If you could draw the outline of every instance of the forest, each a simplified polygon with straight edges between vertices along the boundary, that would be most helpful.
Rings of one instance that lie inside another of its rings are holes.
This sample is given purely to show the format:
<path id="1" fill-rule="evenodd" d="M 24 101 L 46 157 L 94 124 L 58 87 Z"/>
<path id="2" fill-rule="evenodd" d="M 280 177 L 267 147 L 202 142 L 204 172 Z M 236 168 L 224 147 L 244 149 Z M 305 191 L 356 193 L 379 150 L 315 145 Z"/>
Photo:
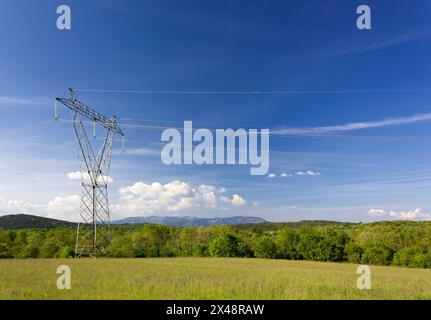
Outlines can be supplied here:
<path id="1" fill-rule="evenodd" d="M 234 257 L 301 260 L 336 262 L 346 262 L 379 265 L 390 265 L 419 268 L 431 268 L 431 222 L 392 221 L 394 222 L 385 222 L 349 224 L 307 223 L 279 224 L 272 223 L 236 226 L 176 227 L 153 224 L 112 226 L 112 244 L 110 250 L 112 257 L 125 258 L 169 257 L 189 256 L 198 257 Z M 0 230 L 0 258 L 66 258 L 73 257 L 76 231 L 73 227 L 57 227 L 41 229 Z"/>

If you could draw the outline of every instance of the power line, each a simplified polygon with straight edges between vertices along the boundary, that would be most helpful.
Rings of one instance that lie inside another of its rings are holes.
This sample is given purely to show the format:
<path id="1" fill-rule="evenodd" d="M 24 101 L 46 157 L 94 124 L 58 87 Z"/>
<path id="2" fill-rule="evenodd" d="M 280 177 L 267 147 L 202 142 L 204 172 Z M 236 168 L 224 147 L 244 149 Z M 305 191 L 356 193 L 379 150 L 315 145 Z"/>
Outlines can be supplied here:
<path id="1" fill-rule="evenodd" d="M 291 151 L 275 150 L 269 150 L 269 153 L 276 154 L 281 154 L 302 157 L 315 157 L 319 158 L 324 157 L 349 157 L 369 159 L 372 158 L 378 159 L 383 157 L 379 155 L 354 155 L 334 153 L 324 153 L 302 152 Z M 126 139 L 125 142 L 148 145 L 165 145 L 165 143 L 160 141 L 144 140 L 140 140 Z M 238 151 L 241 149 L 236 147 L 234 148 L 227 148 L 226 146 L 225 150 L 231 150 Z M 210 149 L 215 150 L 219 149 L 215 146 L 209 146 Z M 98 138 L 101 139 L 103 138 Z M 127 155 L 127 150 L 126 153 Z"/>
<path id="2" fill-rule="evenodd" d="M 283 138 L 283 137 L 302 138 L 320 139 L 320 138 L 332 140 L 365 140 L 388 141 L 394 141 L 399 140 L 403 141 L 422 140 L 426 141 L 431 140 L 431 136 L 381 136 L 359 135 L 346 135 L 326 134 L 304 133 L 296 132 L 298 133 L 270 133 L 271 136 Z M 118 119 L 121 121 L 134 121 L 154 123 L 162 123 L 183 124 L 183 121 L 157 120 L 142 119 L 136 118 L 124 118 L 122 117 Z M 173 127 L 138 124 L 132 124 L 122 123 L 122 126 L 126 127 L 130 125 L 130 128 L 155 129 L 165 129 Z M 197 122 L 193 121 L 193 124 L 204 125 L 215 125 L 215 122 L 209 123 L 201 122 Z M 267 126 L 258 125 L 254 124 L 252 125 L 248 125 L 246 126 L 260 127 L 262 128 Z M 176 127 L 174 128 L 179 130 L 182 128 Z M 228 125 L 234 125 L 232 122 Z M 236 124 L 238 126 L 245 124 Z M 227 125 L 225 123 L 219 125 Z"/>
<path id="3" fill-rule="evenodd" d="M 350 141 L 348 140 L 357 141 L 379 141 L 383 142 L 400 141 L 431 141 L 431 136 L 389 136 L 349 135 L 321 134 L 299 133 L 273 133 L 272 134 L 270 130 L 270 136 L 274 138 L 288 138 L 319 139 L 323 139 L 343 141 Z M 179 131 L 183 131 L 184 127 L 180 127 L 157 125 L 134 124 L 126 123 L 119 123 L 122 127 L 131 129 L 144 130 L 156 130 L 175 129 Z M 65 122 L 72 122 L 72 120 L 66 119 L 58 119 L 58 121 Z M 216 129 L 207 129 L 214 134 L 216 133 Z M 86 124 L 90 125 L 92 123 L 87 121 Z"/>

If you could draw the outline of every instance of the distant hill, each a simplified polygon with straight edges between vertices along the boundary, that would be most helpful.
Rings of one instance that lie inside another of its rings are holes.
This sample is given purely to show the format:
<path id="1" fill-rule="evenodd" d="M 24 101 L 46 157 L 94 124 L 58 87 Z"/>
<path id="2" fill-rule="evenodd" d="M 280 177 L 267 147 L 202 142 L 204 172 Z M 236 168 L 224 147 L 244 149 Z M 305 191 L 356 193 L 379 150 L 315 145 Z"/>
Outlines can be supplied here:
<path id="1" fill-rule="evenodd" d="M 270 231 L 279 230 L 285 227 L 296 228 L 300 228 L 304 226 L 308 226 L 313 227 L 319 226 L 336 225 L 347 226 L 356 223 L 342 222 L 333 221 L 325 220 L 300 220 L 302 221 L 288 222 L 271 222 L 267 221 L 263 223 L 259 223 L 258 225 L 250 224 L 246 224 L 236 225 L 236 229 L 240 230 L 253 229 L 259 229 L 263 231 Z"/>
<path id="2" fill-rule="evenodd" d="M 257 217 L 245 217 L 241 216 L 222 218 L 209 218 L 187 217 L 165 217 L 152 216 L 148 217 L 131 217 L 111 222 L 111 224 L 118 225 L 158 224 L 182 227 L 187 226 L 204 226 L 226 224 L 230 225 L 263 223 L 267 221 Z M 75 227 L 76 223 L 32 215 L 20 214 L 15 215 L 10 215 L 0 216 L 0 229 L 25 229 L 44 228 L 67 227 Z"/>
<path id="3" fill-rule="evenodd" d="M 238 216 L 222 218 L 202 218 L 189 216 L 181 217 L 170 217 L 150 216 L 148 217 L 130 217 L 120 220 L 112 221 L 111 224 L 121 226 L 133 228 L 138 227 L 143 224 L 157 224 L 181 227 L 191 226 L 194 227 L 216 225 L 234 225 L 236 229 L 240 230 L 247 229 L 278 230 L 285 226 L 289 226 L 294 228 L 298 228 L 305 225 L 312 226 L 320 226 L 337 224 L 344 225 L 350 224 L 346 223 L 331 221 L 309 221 L 287 222 L 270 222 L 262 218 L 247 216 Z M 12 215 L 0 216 L 0 229 L 26 229 L 66 227 L 76 227 L 76 223 L 37 216 L 22 214 Z"/>
<path id="4" fill-rule="evenodd" d="M 0 229 L 21 229 L 44 228 L 67 227 L 75 226 L 76 224 L 70 222 L 32 215 L 20 214 L 12 215 L 0 216 Z"/>
<path id="5" fill-rule="evenodd" d="M 219 225 L 224 224 L 228 225 L 251 224 L 255 224 L 267 222 L 265 219 L 257 217 L 245 216 L 240 216 L 221 218 L 201 218 L 189 216 L 181 217 L 168 217 L 151 216 L 147 217 L 130 217 L 123 219 L 110 222 L 113 224 L 157 224 L 183 227 L 188 226 L 200 226 Z"/>

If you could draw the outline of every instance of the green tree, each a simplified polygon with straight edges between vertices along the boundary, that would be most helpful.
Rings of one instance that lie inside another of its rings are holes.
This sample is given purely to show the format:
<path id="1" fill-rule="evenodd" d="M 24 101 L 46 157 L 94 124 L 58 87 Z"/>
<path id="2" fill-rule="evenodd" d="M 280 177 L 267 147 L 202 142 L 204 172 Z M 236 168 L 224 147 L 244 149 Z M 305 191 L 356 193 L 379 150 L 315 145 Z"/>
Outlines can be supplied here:
<path id="1" fill-rule="evenodd" d="M 65 246 L 61 248 L 60 248 L 56 254 L 55 253 L 55 258 L 70 258 L 74 257 L 75 252 L 73 248 L 69 246 Z"/>
<path id="2" fill-rule="evenodd" d="M 111 256 L 116 257 L 131 258 L 135 256 L 135 254 L 131 237 L 130 238 L 127 234 L 121 235 L 123 234 L 115 234 L 112 239 L 111 244 Z"/>
<path id="3" fill-rule="evenodd" d="M 365 248 L 364 252 L 362 256 L 362 263 L 368 264 L 383 265 L 390 265 L 393 259 L 394 253 L 390 248 L 388 248 L 381 246 L 370 246 L 372 247 Z"/>
<path id="4" fill-rule="evenodd" d="M 311 227 L 306 226 L 300 228 L 299 233 L 299 241 L 297 247 L 298 252 L 303 258 L 307 260 L 323 261 L 327 260 L 325 256 L 319 243 L 322 241 L 322 236 L 318 230 Z"/>
<path id="5" fill-rule="evenodd" d="M 282 258 L 295 260 L 297 259 L 301 259 L 301 256 L 299 252 L 297 247 L 300 240 L 299 234 L 296 230 L 289 227 L 284 227 L 278 234 L 276 239 L 279 249 L 280 255 Z"/>
<path id="6" fill-rule="evenodd" d="M 337 262 L 346 260 L 346 256 L 345 247 L 350 239 L 346 233 L 341 227 L 335 226 L 329 226 L 323 228 L 322 233 L 322 238 L 319 244 L 325 261 L 330 261 Z"/>
<path id="7" fill-rule="evenodd" d="M 277 254 L 276 244 L 268 237 L 264 236 L 262 237 L 258 237 L 255 241 L 253 247 L 254 255 L 259 258 L 263 258 L 270 259 L 276 258 Z"/>
<path id="8" fill-rule="evenodd" d="M 184 227 L 186 228 L 182 228 L 179 234 L 179 245 L 180 255 L 185 256 L 191 256 L 194 254 L 195 246 L 197 243 L 197 232 L 196 228 L 190 227 Z"/>
<path id="9" fill-rule="evenodd" d="M 229 233 L 223 231 L 216 236 L 209 244 L 209 252 L 211 256 L 216 257 L 234 257 L 238 255 L 238 238 L 233 235 Z"/>
<path id="10" fill-rule="evenodd" d="M 345 248 L 347 260 L 350 262 L 355 263 L 361 263 L 362 257 L 364 250 L 358 245 L 353 241 L 349 241 L 351 242 L 347 243 Z"/>
<path id="11" fill-rule="evenodd" d="M 45 240 L 41 247 L 40 252 L 40 257 L 43 258 L 53 258 L 55 255 L 58 249 L 58 247 L 56 241 L 53 239 L 48 239 L 50 240 Z"/>
<path id="12" fill-rule="evenodd" d="M 26 245 L 25 245 L 18 256 L 20 258 L 38 258 L 40 253 L 40 248 L 33 244 L 28 244 Z"/>

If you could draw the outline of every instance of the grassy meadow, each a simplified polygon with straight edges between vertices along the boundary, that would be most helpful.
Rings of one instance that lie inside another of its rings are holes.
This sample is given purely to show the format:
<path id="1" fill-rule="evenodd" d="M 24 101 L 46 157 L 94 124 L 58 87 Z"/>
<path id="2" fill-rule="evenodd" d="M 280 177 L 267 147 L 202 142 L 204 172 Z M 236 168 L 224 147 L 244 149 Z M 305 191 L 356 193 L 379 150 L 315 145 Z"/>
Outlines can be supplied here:
<path id="1" fill-rule="evenodd" d="M 0 260 L 0 299 L 431 299 L 431 270 L 394 267 L 371 266 L 372 280 L 372 290 L 357 290 L 356 281 L 359 276 L 356 272 L 357 264 L 299 261 L 233 258 L 147 258 L 143 259 L 24 259 Z M 59 290 L 56 286 L 57 277 L 56 270 L 61 263 L 71 267 L 72 277 L 71 290 Z"/>

